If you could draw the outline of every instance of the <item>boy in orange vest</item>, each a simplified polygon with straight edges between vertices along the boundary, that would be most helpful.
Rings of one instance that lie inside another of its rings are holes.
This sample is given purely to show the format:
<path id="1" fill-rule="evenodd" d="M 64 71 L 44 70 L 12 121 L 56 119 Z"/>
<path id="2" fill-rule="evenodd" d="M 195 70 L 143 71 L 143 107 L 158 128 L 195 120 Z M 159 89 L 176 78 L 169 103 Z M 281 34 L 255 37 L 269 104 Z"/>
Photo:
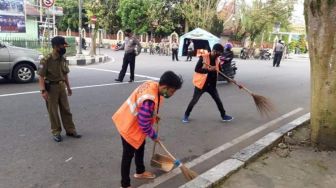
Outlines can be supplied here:
<path id="1" fill-rule="evenodd" d="M 119 133 L 120 133 L 123 147 L 123 152 L 121 166 L 121 187 L 130 187 L 130 167 L 133 156 L 135 155 L 136 172 L 134 175 L 135 178 L 144 179 L 151 179 L 156 178 L 154 174 L 145 170 L 144 161 L 144 157 L 145 141 L 146 137 L 150 137 L 154 141 L 159 141 L 158 135 L 152 126 L 159 120 L 158 114 L 160 105 L 163 101 L 163 99 L 171 97 L 175 92 L 177 90 L 181 88 L 183 82 L 182 78 L 171 71 L 166 71 L 161 77 L 159 82 L 151 81 L 147 81 L 134 90 L 130 96 L 122 105 L 112 117 L 112 119 Z"/>
<path id="2" fill-rule="evenodd" d="M 188 106 L 185 112 L 185 114 L 182 120 L 183 123 L 188 123 L 190 114 L 194 106 L 198 101 L 204 92 L 208 92 L 215 101 L 220 112 L 221 117 L 222 121 L 230 121 L 234 118 L 228 115 L 227 115 L 224 109 L 222 102 L 220 98 L 216 87 L 217 81 L 217 72 L 220 71 L 219 57 L 223 52 L 225 47 L 218 43 L 213 46 L 211 53 L 202 54 L 199 59 L 197 65 L 196 63 L 195 71 L 193 79 L 193 83 L 195 86 L 193 97 Z"/>

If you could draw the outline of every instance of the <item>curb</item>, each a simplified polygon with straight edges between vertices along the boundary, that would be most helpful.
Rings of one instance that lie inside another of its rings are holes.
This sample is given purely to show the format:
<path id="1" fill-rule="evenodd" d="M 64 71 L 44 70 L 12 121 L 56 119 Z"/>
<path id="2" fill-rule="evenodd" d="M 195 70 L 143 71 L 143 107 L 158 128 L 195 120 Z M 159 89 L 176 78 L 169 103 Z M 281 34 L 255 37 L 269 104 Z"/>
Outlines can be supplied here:
<path id="1" fill-rule="evenodd" d="M 232 174 L 237 171 L 244 166 L 271 148 L 288 132 L 302 125 L 310 120 L 310 113 L 308 113 L 295 120 L 268 134 L 249 146 L 241 150 L 233 155 L 228 159 L 224 161 L 216 166 L 205 172 L 189 182 L 179 187 L 180 188 L 208 188 L 213 187 L 219 184 L 226 179 Z"/>
<path id="2" fill-rule="evenodd" d="M 93 56 L 88 56 L 82 55 L 84 56 L 77 56 L 67 57 L 66 60 L 69 65 L 87 65 L 95 63 L 101 63 L 105 62 L 110 58 L 106 55 L 98 55 L 91 57 Z"/>

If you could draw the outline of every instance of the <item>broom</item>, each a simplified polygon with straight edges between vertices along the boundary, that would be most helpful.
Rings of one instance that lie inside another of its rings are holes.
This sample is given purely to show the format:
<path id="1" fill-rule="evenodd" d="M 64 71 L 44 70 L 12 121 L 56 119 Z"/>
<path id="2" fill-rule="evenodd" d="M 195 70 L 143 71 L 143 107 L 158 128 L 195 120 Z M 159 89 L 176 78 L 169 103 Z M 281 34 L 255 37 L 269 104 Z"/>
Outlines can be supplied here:
<path id="1" fill-rule="evenodd" d="M 163 144 L 160 140 L 158 142 L 165 152 L 174 160 L 175 160 L 176 165 L 180 168 L 182 173 L 187 180 L 189 181 L 197 177 L 198 175 L 197 173 L 191 170 L 184 165 L 171 154 Z"/>
<path id="2" fill-rule="evenodd" d="M 270 100 L 264 96 L 258 95 L 254 93 L 253 92 L 242 85 L 237 83 L 236 81 L 227 76 L 223 73 L 220 71 L 216 71 L 231 82 L 238 86 L 239 88 L 244 90 L 251 95 L 254 101 L 257 108 L 257 109 L 261 115 L 265 115 L 268 116 L 270 112 L 274 111 L 274 107 Z"/>
<path id="3" fill-rule="evenodd" d="M 242 85 L 237 83 L 236 81 L 226 75 L 222 72 L 218 70 L 216 70 L 216 71 L 228 80 L 233 83 L 239 87 L 239 89 L 242 89 L 251 95 L 255 103 L 257 109 L 261 115 L 265 115 L 268 116 L 270 112 L 274 111 L 274 107 L 270 100 L 264 96 L 258 95 L 254 93 L 253 92 Z M 205 63 L 204 64 L 208 66 L 210 65 L 206 63 Z"/>

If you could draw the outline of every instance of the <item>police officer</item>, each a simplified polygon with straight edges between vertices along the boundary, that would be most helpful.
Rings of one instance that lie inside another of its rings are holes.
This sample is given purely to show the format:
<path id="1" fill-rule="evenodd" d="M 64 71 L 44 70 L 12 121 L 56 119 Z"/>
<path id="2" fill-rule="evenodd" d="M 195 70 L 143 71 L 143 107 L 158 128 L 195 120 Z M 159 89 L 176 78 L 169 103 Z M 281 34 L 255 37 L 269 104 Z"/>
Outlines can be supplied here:
<path id="1" fill-rule="evenodd" d="M 39 85 L 42 97 L 46 102 L 48 112 L 51 125 L 51 130 L 53 137 L 54 141 L 58 142 L 62 142 L 61 129 L 62 131 L 61 121 L 68 137 L 81 138 L 81 135 L 77 134 L 70 110 L 67 95 L 70 96 L 72 95 L 72 90 L 71 90 L 68 78 L 69 68 L 64 55 L 66 52 L 66 48 L 68 45 L 64 37 L 56 36 L 51 41 L 53 51 L 48 55 L 41 60 L 38 72 L 39 76 Z"/>
<path id="2" fill-rule="evenodd" d="M 142 47 L 139 41 L 134 37 L 131 29 L 126 29 L 125 32 L 125 37 L 126 35 L 125 41 L 122 46 L 116 49 L 117 50 L 124 49 L 125 53 L 123 59 L 123 61 L 122 68 L 117 79 L 114 80 L 117 82 L 123 82 L 124 77 L 126 73 L 128 65 L 130 66 L 130 79 L 129 81 L 130 83 L 134 81 L 134 80 L 135 60 L 136 56 L 140 54 L 141 52 Z"/>

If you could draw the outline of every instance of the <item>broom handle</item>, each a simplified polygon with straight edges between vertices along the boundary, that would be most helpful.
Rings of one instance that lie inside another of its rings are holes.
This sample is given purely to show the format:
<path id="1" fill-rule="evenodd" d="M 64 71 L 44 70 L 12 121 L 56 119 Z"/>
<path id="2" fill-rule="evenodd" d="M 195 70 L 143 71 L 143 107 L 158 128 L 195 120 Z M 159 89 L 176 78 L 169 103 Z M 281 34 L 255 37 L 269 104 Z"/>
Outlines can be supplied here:
<path id="1" fill-rule="evenodd" d="M 252 95 L 253 94 L 252 91 L 251 91 L 242 85 L 239 84 L 234 80 L 226 75 L 222 72 L 216 69 L 216 71 L 231 82 L 238 86 L 238 87 L 243 89 L 247 92 Z M 206 63 L 202 63 L 208 66 L 210 66 L 210 65 Z"/>
<path id="2" fill-rule="evenodd" d="M 168 155 L 174 160 L 176 160 L 176 159 L 167 149 L 160 140 L 158 142 L 159 144 Z"/>
<path id="3" fill-rule="evenodd" d="M 154 156 L 157 142 L 154 142 L 153 149 L 152 156 Z M 158 136 L 159 130 L 159 122 L 155 123 L 157 124 L 157 130 L 156 131 Z"/>

